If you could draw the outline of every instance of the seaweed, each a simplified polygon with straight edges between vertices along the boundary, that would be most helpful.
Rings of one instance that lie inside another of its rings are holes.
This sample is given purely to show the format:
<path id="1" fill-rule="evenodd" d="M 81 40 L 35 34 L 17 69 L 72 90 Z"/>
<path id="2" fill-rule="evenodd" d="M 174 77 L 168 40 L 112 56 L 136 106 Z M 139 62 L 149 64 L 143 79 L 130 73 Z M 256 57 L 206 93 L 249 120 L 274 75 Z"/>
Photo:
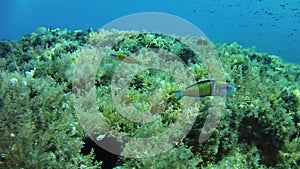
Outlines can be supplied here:
<path id="1" fill-rule="evenodd" d="M 174 91 L 184 87 L 172 74 L 177 73 L 183 78 L 187 75 L 176 69 L 178 66 L 171 60 L 182 59 L 196 80 L 200 80 L 210 78 L 205 66 L 198 58 L 195 51 L 186 44 L 186 40 L 195 42 L 200 46 L 208 46 L 212 43 L 203 38 L 179 37 L 147 32 L 133 32 L 114 30 L 108 31 L 102 30 L 95 32 L 90 29 L 85 31 L 52 30 L 45 28 L 39 28 L 34 32 L 27 35 L 17 41 L 10 41 L 4 40 L 0 42 L 0 134 L 2 139 L 0 150 L 0 168 L 98 168 L 108 166 L 119 168 L 297 168 L 300 164 L 300 94 L 299 90 L 300 78 L 300 65 L 286 63 L 277 56 L 256 52 L 254 48 L 248 49 L 243 47 L 236 43 L 228 44 L 214 44 L 224 68 L 226 80 L 236 86 L 238 90 L 234 95 L 226 98 L 226 108 L 221 112 L 222 118 L 212 136 L 205 143 L 199 143 L 198 138 L 212 103 L 210 98 L 204 98 L 194 101 L 198 103 L 198 111 L 190 130 L 182 140 L 175 140 L 178 130 L 170 130 L 173 135 L 169 138 L 172 143 L 166 142 L 164 137 L 156 138 L 159 143 L 157 147 L 146 147 L 145 152 L 166 147 L 174 147 L 163 153 L 150 157 L 131 158 L 130 154 L 138 153 L 140 143 L 132 144 L 119 137 L 115 141 L 121 143 L 122 150 L 118 160 L 114 159 L 112 165 L 108 165 L 109 160 L 100 157 L 100 150 L 91 148 L 85 151 L 84 147 L 92 146 L 87 137 L 101 135 L 106 139 L 113 134 L 99 127 L 95 129 L 95 123 L 89 124 L 95 134 L 88 133 L 76 115 L 72 93 L 72 81 L 76 80 L 73 75 L 76 64 L 82 61 L 80 56 L 86 54 L 89 58 L 86 62 L 95 73 L 93 84 L 96 94 L 96 102 L 99 112 L 114 130 L 129 137 L 136 138 L 155 136 L 169 129 L 179 117 L 187 115 L 190 111 L 183 111 L 187 102 L 177 100 L 174 95 Z M 130 102 L 136 110 L 149 111 L 157 119 L 146 123 L 139 123 L 132 108 L 126 109 L 129 119 L 135 117 L 137 121 L 132 121 L 125 118 L 115 104 L 112 96 L 114 75 L 119 71 L 124 74 L 132 77 L 128 84 L 128 88 L 125 94 L 120 96 L 119 101 L 125 108 Z M 130 71 L 140 65 L 129 65 L 132 69 L 119 69 L 120 66 L 126 68 L 125 64 L 110 57 L 110 52 L 121 51 L 140 59 L 142 63 L 150 62 L 144 55 L 155 58 L 153 64 L 158 64 L 159 56 L 171 57 L 165 62 L 170 63 L 172 73 L 165 71 L 152 68 L 146 69 L 135 74 Z M 88 47 L 98 47 L 103 44 L 110 47 L 97 68 L 93 67 L 96 61 L 92 57 L 97 55 L 99 51 L 84 51 Z M 83 76 L 88 76 L 88 70 L 82 68 L 77 70 Z M 89 89 L 88 84 L 81 84 L 83 88 Z M 73 87 L 73 94 L 81 91 Z M 88 94 L 86 100 L 94 103 Z M 159 109 L 159 105 L 165 105 L 163 109 Z M 90 117 L 86 120 L 97 120 Z M 112 43 L 116 38 L 118 43 Z M 160 93 L 153 94 L 153 90 Z M 165 100 L 161 101 L 162 94 Z"/>

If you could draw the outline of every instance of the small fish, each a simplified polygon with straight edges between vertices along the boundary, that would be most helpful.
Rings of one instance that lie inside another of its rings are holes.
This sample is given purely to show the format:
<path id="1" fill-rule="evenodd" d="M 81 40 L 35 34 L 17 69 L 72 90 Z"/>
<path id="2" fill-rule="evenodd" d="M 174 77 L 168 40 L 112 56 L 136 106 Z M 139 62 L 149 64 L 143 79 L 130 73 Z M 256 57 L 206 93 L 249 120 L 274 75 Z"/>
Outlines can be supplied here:
<path id="1" fill-rule="evenodd" d="M 121 52 L 116 52 L 115 54 L 111 54 L 111 56 L 115 59 L 125 62 L 130 63 L 139 63 L 136 59 L 125 54 Z"/>
<path id="2" fill-rule="evenodd" d="M 223 82 L 216 80 L 202 80 L 204 81 L 200 81 L 192 85 L 187 87 L 186 89 L 182 90 L 175 91 L 177 98 L 179 101 L 182 97 L 186 96 L 193 97 L 197 97 L 214 96 L 221 96 L 230 95 L 234 93 L 237 89 L 232 85 L 225 82 Z"/>

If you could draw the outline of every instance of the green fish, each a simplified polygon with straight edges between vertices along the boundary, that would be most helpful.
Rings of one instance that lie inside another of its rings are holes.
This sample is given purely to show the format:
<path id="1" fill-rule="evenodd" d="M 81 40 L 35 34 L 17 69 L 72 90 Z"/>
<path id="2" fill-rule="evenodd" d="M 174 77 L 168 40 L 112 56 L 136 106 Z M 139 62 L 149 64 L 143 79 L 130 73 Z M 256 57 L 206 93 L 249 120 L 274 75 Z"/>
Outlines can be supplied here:
<path id="1" fill-rule="evenodd" d="M 221 96 L 230 95 L 234 93 L 237 89 L 232 85 L 225 82 L 223 82 L 216 80 L 202 80 L 204 81 L 200 81 L 192 85 L 187 87 L 186 89 L 182 90 L 175 91 L 177 98 L 179 101 L 182 97 L 186 96 L 193 97 L 197 97 L 214 96 Z"/>

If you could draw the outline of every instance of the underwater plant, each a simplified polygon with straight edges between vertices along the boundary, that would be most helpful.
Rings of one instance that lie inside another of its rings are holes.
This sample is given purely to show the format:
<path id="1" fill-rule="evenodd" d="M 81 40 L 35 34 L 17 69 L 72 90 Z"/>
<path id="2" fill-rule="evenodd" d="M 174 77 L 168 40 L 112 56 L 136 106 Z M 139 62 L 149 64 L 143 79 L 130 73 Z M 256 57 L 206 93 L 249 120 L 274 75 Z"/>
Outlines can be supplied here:
<path id="1" fill-rule="evenodd" d="M 185 97 L 180 100 L 176 98 L 175 91 L 183 89 L 197 81 L 210 79 L 209 72 L 216 71 L 219 66 L 213 66 L 209 70 L 201 58 L 186 42 L 194 42 L 200 46 L 207 47 L 211 43 L 202 38 L 178 37 L 155 33 L 117 30 L 78 31 L 39 29 L 17 41 L 0 41 L 0 113 L 0 134 L 2 139 L 0 150 L 0 168 L 102 168 L 193 168 L 297 168 L 300 164 L 300 66 L 282 61 L 279 57 L 257 52 L 253 49 L 246 49 L 236 43 L 230 44 L 215 44 L 225 75 L 225 81 L 235 86 L 238 91 L 226 98 L 225 107 L 220 113 L 221 119 L 208 141 L 200 143 L 198 139 L 209 113 L 209 107 L 214 103 L 211 96 L 200 99 Z M 130 142 L 119 136 L 114 140 L 120 144 L 120 155 L 117 162 L 96 153 L 101 147 L 95 147 L 86 153 L 82 150 L 91 143 L 85 141 L 88 137 L 103 142 L 115 135 L 107 126 L 98 125 L 103 118 L 110 127 L 127 138 L 142 138 L 153 137 L 159 144 L 146 145 L 145 142 Z M 139 62 L 128 63 L 112 56 L 118 52 L 119 57 L 131 57 Z M 88 109 L 75 110 L 77 105 L 95 107 L 95 113 L 88 114 Z M 182 134 L 180 128 L 173 127 L 178 121 L 191 129 Z M 168 148 L 162 153 L 147 157 L 145 154 Z M 188 79 L 183 70 L 189 70 L 193 80 Z M 165 64 L 169 65 L 167 69 L 160 70 L 155 68 Z M 81 93 L 83 89 L 94 91 L 96 94 Z M 167 131 L 170 137 L 156 137 Z M 80 80 L 84 77 L 90 80 L 88 84 Z M 74 97 L 74 93 L 84 96 L 84 99 Z M 84 63 L 81 68 L 77 63 Z M 133 154 L 140 157 L 133 159 Z M 181 135 L 183 139 L 175 139 Z M 191 117 L 196 119 L 191 122 Z M 101 53 L 103 58 L 99 60 Z"/>

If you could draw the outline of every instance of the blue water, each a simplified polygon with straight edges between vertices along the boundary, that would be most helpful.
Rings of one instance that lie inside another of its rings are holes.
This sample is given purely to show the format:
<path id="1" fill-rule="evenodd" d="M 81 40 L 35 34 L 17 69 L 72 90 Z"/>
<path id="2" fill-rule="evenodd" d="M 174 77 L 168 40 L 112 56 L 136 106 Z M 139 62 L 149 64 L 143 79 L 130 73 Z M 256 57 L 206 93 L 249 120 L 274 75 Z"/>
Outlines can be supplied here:
<path id="1" fill-rule="evenodd" d="M 200 0 L 149 0 L 145 1 L 137 0 L 1 0 L 0 5 L 0 39 L 20 39 L 24 34 L 31 33 L 37 27 L 41 26 L 71 30 L 92 28 L 95 30 L 112 21 L 123 16 L 139 12 L 162 12 L 172 14 L 183 18 L 193 23 L 205 33 L 211 41 L 222 43 L 228 43 L 237 42 L 245 47 L 249 47 L 256 46 L 257 50 L 277 55 L 289 62 L 300 63 L 300 0 L 283 0 L 279 1 L 269 0 Z"/>

